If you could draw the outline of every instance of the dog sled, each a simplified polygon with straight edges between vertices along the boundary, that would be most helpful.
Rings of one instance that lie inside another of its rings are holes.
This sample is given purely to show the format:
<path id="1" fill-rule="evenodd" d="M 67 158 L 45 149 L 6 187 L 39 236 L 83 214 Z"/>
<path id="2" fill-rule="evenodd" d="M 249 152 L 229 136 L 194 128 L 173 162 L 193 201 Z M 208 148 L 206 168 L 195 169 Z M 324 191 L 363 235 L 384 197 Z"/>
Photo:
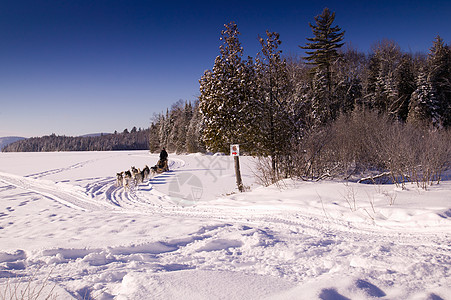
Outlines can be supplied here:
<path id="1" fill-rule="evenodd" d="M 156 165 L 152 167 L 151 168 L 154 173 L 158 173 L 159 174 L 164 172 L 169 171 L 168 162 L 168 160 L 162 160 L 160 159 Z"/>

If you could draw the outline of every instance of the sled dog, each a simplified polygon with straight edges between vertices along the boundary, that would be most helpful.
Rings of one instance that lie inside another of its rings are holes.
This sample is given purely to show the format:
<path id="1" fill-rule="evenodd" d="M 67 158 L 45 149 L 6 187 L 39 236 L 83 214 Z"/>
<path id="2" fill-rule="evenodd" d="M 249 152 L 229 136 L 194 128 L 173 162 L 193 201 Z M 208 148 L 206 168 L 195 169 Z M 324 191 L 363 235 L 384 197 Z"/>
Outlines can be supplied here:
<path id="1" fill-rule="evenodd" d="M 123 180 L 123 184 L 124 188 L 129 188 L 130 186 L 130 184 L 132 180 L 132 173 L 128 170 L 124 172 Z"/>
<path id="2" fill-rule="evenodd" d="M 145 166 L 141 173 L 142 173 L 142 175 L 143 181 L 147 179 L 148 179 L 150 172 L 150 170 L 148 166 L 146 164 Z"/>
<path id="3" fill-rule="evenodd" d="M 118 186 L 118 187 L 123 185 L 123 182 L 124 172 L 119 172 L 121 173 L 117 173 L 116 176 L 116 186 Z"/>

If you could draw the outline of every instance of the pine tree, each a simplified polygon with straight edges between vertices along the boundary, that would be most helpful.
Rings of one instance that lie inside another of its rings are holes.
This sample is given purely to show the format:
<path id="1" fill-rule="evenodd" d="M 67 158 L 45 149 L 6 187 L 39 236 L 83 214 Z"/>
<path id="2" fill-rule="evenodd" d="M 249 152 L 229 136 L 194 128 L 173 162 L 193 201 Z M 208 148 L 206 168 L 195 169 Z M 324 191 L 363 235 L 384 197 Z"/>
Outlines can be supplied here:
<path id="1" fill-rule="evenodd" d="M 437 36 L 430 51 L 428 58 L 429 80 L 435 92 L 435 96 L 437 103 L 437 111 L 440 124 L 445 127 L 451 127 L 451 50 L 449 46 L 445 45 L 443 39 L 439 36 Z"/>
<path id="2" fill-rule="evenodd" d="M 333 63 L 339 56 L 338 51 L 337 50 L 342 47 L 345 43 L 340 43 L 343 39 L 344 34 L 338 26 L 331 27 L 335 17 L 335 12 L 331 12 L 327 7 L 323 10 L 322 14 L 315 17 L 316 25 L 309 24 L 315 37 L 306 39 L 312 43 L 307 43 L 307 46 L 301 47 L 301 49 L 312 50 L 315 51 L 305 51 L 308 56 L 304 58 L 311 64 L 315 65 L 317 67 L 325 70 L 330 74 L 330 68 Z"/>
<path id="3" fill-rule="evenodd" d="M 402 55 L 399 45 L 393 41 L 389 40 L 384 40 L 377 43 L 373 48 L 374 54 L 371 59 L 372 72 L 371 77 L 373 81 L 372 83 L 372 93 L 369 94 L 371 106 L 377 109 L 381 112 L 395 115 L 398 108 L 395 104 L 398 98 L 398 92 L 395 77 L 396 69 L 398 68 Z"/>
<path id="4" fill-rule="evenodd" d="M 409 105 L 409 112 L 407 120 L 410 123 L 420 125 L 437 124 L 438 121 L 436 93 L 430 81 L 429 77 L 425 71 L 423 71 L 418 75 L 417 82 L 417 86 L 416 90 L 412 94 L 411 101 Z"/>
<path id="5" fill-rule="evenodd" d="M 304 52 L 309 56 L 305 57 L 308 64 L 315 65 L 312 70 L 313 76 L 313 91 L 314 95 L 313 106 L 313 111 L 318 122 L 325 123 L 329 121 L 335 117 L 333 93 L 334 86 L 332 72 L 332 67 L 337 61 L 339 57 L 338 49 L 342 47 L 344 43 L 340 43 L 343 39 L 344 34 L 338 26 L 332 26 L 335 19 L 335 12 L 331 13 L 329 9 L 325 8 L 321 15 L 315 16 L 315 25 L 309 24 L 315 37 L 307 39 L 310 43 L 300 49 L 313 50 Z"/>
<path id="6" fill-rule="evenodd" d="M 171 128 L 170 121 L 169 109 L 167 109 L 165 115 L 161 114 L 160 120 L 159 133 L 160 147 L 168 147 L 169 142 L 170 128 Z"/>
<path id="7" fill-rule="evenodd" d="M 276 163 L 281 161 L 282 156 L 287 154 L 289 146 L 295 127 L 289 112 L 288 103 L 288 96 L 290 92 L 288 73 L 285 59 L 281 59 L 281 50 L 278 49 L 281 43 L 278 33 L 266 31 L 266 39 L 259 37 L 259 39 L 262 49 L 256 60 L 256 70 L 258 78 L 259 95 L 261 106 L 253 112 L 259 114 L 261 141 L 260 143 L 263 148 L 263 153 L 271 156 L 272 162 L 272 170 L 276 171 Z"/>
<path id="8" fill-rule="evenodd" d="M 193 113 L 191 118 L 189 124 L 186 137 L 186 152 L 191 153 L 204 152 L 205 148 L 203 144 L 201 139 L 202 135 L 202 117 L 199 110 L 199 101 L 195 101 L 193 108 Z"/>
<path id="9" fill-rule="evenodd" d="M 411 97 L 412 94 L 415 90 L 415 79 L 413 67 L 413 63 L 411 55 L 405 54 L 401 58 L 400 63 L 396 70 L 395 74 L 395 78 L 398 98 L 394 106 L 396 107 L 396 114 L 398 119 L 405 122 L 407 119 Z"/>
<path id="10" fill-rule="evenodd" d="M 159 129 L 158 124 L 152 123 L 150 127 L 149 134 L 149 151 L 152 153 L 156 152 L 160 149 L 160 145 L 158 131 Z"/>
<path id="11" fill-rule="evenodd" d="M 221 32 L 223 44 L 220 47 L 220 54 L 216 59 L 212 70 L 206 71 L 200 80 L 200 88 L 199 105 L 203 120 L 203 139 L 208 149 L 212 151 L 228 152 L 231 143 L 241 144 L 244 151 L 251 151 L 254 147 L 254 141 L 251 134 L 253 126 L 255 126 L 255 118 L 249 108 L 252 107 L 251 103 L 255 101 L 252 91 L 252 83 L 253 71 L 249 64 L 242 60 L 243 50 L 238 39 L 239 32 L 235 23 L 231 22 L 225 26 L 225 30 Z"/>

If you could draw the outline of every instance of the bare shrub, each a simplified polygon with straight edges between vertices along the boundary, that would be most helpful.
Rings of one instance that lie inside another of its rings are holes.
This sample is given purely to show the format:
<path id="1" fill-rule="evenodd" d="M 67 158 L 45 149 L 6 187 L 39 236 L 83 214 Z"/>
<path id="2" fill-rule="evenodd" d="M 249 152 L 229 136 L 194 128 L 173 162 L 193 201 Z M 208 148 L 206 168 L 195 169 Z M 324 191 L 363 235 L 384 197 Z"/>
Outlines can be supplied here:
<path id="1" fill-rule="evenodd" d="M 352 113 L 340 116 L 336 121 L 329 125 L 309 132 L 293 146 L 291 155 L 295 171 L 290 172 L 296 177 L 306 179 L 320 179 L 328 177 L 339 177 L 347 180 L 364 176 L 368 178 L 390 177 L 391 181 L 404 188 L 407 182 L 415 182 L 423 188 L 434 183 L 439 183 L 443 172 L 451 167 L 451 131 L 433 129 L 422 127 L 416 127 L 393 120 L 387 115 L 357 107 Z"/>
<path id="2" fill-rule="evenodd" d="M 355 211 L 357 210 L 356 199 L 356 192 L 352 186 L 351 186 L 347 183 L 345 183 L 345 192 L 342 196 L 347 202 L 351 211 Z"/>
<path id="3" fill-rule="evenodd" d="M 270 157 L 258 157 L 255 163 L 253 171 L 254 175 L 257 179 L 257 183 L 262 185 L 265 186 L 269 186 L 280 181 L 281 178 L 277 175 L 278 173 L 273 171 L 272 166 L 272 162 Z"/>
<path id="4" fill-rule="evenodd" d="M 414 182 L 424 189 L 429 185 L 440 182 L 443 172 L 451 168 L 451 130 L 441 130 L 415 126 L 394 120 L 385 114 L 380 114 L 376 111 L 357 107 L 352 113 L 339 116 L 333 123 L 305 131 L 303 136 L 292 143 L 291 151 L 285 156 L 286 160 L 277 163 L 278 169 L 273 171 L 269 160 L 261 159 L 258 164 L 256 173 L 261 182 L 266 185 L 273 184 L 283 178 L 291 177 L 312 180 L 320 180 L 326 178 L 341 178 L 347 180 L 378 182 L 382 180 L 394 183 L 404 189 L 407 182 Z"/>
<path id="5" fill-rule="evenodd" d="M 385 167 L 384 154 L 381 150 L 382 144 L 386 142 L 387 138 L 384 133 L 388 130 L 384 127 L 390 127 L 391 122 L 389 118 L 384 116 L 380 116 L 377 112 L 361 109 L 357 109 L 350 114 L 342 115 L 334 122 L 330 125 L 308 132 L 299 143 L 294 146 L 292 155 L 295 167 L 297 170 L 296 175 L 301 178 L 318 179 L 329 177 L 340 177 L 346 179 L 373 171 L 377 171 Z"/>
<path id="6" fill-rule="evenodd" d="M 406 124 L 396 123 L 386 132 L 387 138 L 386 143 L 382 144 L 382 151 L 386 159 L 386 167 L 390 173 L 394 182 L 404 188 L 406 182 L 416 182 L 417 185 L 425 189 L 434 183 L 439 183 L 442 175 L 444 171 L 450 168 L 451 154 L 451 144 L 449 131 L 432 129 L 425 127 L 419 127 Z"/>
<path id="7" fill-rule="evenodd" d="M 415 169 L 416 175 L 416 182 L 424 188 L 435 183 L 440 183 L 443 172 L 451 167 L 450 165 L 451 159 L 451 137 L 450 132 L 437 130 L 423 130 L 421 137 L 417 137 L 423 141 L 419 144 L 418 155 L 418 161 Z"/>
<path id="8" fill-rule="evenodd" d="M 37 273 L 40 269 L 39 267 L 26 281 L 26 277 L 21 277 L 17 282 L 13 283 L 9 277 L 2 291 L 0 291 L 0 299 L 17 300 L 28 300 L 47 299 L 51 300 L 53 299 L 57 299 L 58 295 L 53 292 L 56 286 L 56 283 L 52 284 L 50 281 L 50 278 L 52 271 L 50 271 L 44 280 L 37 280 Z"/>
<path id="9" fill-rule="evenodd" d="M 337 166 L 335 161 L 329 159 L 333 154 L 334 150 L 330 148 L 331 131 L 329 126 L 325 126 L 320 129 L 310 131 L 300 140 L 295 143 L 292 148 L 292 157 L 294 170 L 292 173 L 294 177 L 305 179 L 317 180 L 328 177 L 331 177 Z"/>
<path id="10" fill-rule="evenodd" d="M 383 154 L 380 150 L 382 144 L 386 143 L 386 137 L 384 133 L 391 126 L 392 122 L 389 118 L 374 111 L 366 110 L 362 108 L 357 108 L 350 114 L 340 116 L 332 125 L 332 138 L 330 147 L 336 150 L 334 159 L 340 162 L 343 167 L 340 175 L 347 179 L 353 175 L 366 174 L 371 171 L 383 169 L 385 163 Z"/>

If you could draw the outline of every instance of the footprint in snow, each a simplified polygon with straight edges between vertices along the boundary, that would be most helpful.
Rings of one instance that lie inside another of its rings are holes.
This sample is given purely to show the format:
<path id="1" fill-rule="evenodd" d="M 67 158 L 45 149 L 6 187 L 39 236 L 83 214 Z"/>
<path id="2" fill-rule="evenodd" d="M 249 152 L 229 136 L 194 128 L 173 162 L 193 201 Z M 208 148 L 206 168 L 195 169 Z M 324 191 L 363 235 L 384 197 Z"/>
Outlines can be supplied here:
<path id="1" fill-rule="evenodd" d="M 328 288 L 330 289 L 325 289 L 321 290 L 319 297 L 322 300 L 352 300 L 348 298 L 343 296 L 336 291 L 336 289 L 332 288 Z"/>
<path id="2" fill-rule="evenodd" d="M 367 281 L 360 279 L 356 281 L 356 286 L 360 289 L 364 290 L 368 295 L 374 297 L 378 297 L 378 298 L 386 296 L 386 294 L 379 288 L 373 284 Z"/>

